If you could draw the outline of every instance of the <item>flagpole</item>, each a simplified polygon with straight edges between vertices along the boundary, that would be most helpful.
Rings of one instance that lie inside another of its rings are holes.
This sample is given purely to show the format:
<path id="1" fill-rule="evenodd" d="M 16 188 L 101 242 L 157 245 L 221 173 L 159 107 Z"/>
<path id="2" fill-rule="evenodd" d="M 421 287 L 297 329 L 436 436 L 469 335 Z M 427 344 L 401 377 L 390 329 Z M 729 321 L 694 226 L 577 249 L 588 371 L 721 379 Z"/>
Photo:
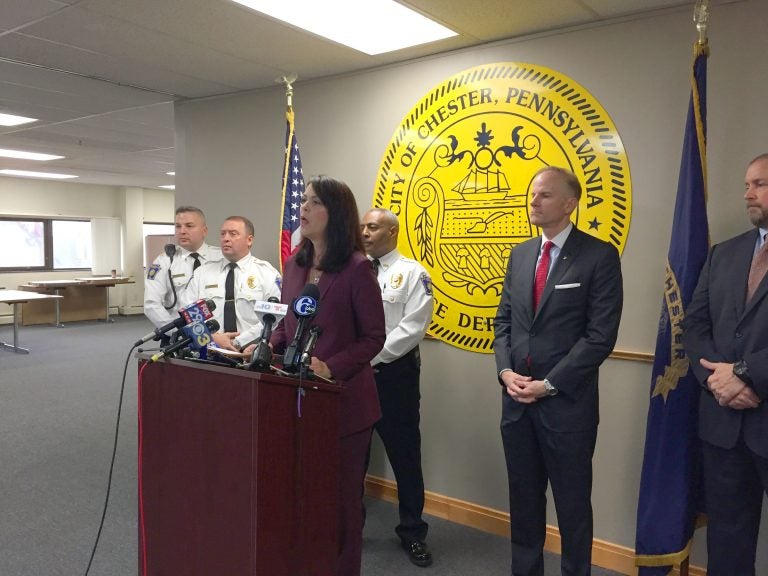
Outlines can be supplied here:
<path id="1" fill-rule="evenodd" d="M 292 110 L 293 83 L 298 79 L 298 75 L 294 74 L 289 75 L 280 77 L 275 81 L 286 85 L 286 91 L 287 107 Z"/>
<path id="2" fill-rule="evenodd" d="M 689 575 L 690 552 L 701 509 L 700 465 L 698 455 L 697 408 L 700 387 L 692 372 L 682 344 L 682 332 L 685 313 L 708 253 L 709 242 L 706 207 L 707 188 L 706 167 L 706 67 L 709 50 L 707 32 L 709 5 L 708 0 L 699 0 L 694 7 L 693 18 L 698 33 L 693 45 L 693 61 L 689 74 L 691 92 L 686 120 L 674 212 L 652 376 L 638 506 L 635 563 L 641 576 Z"/>
<path id="3" fill-rule="evenodd" d="M 709 16 L 709 0 L 697 0 L 696 4 L 694 8 L 693 20 L 696 26 L 698 37 L 694 49 L 694 58 L 701 54 L 708 54 L 709 50 L 707 33 Z M 680 564 L 679 571 L 681 576 L 689 576 L 690 554 Z M 694 108 L 698 113 L 698 106 Z"/>
<path id="4" fill-rule="evenodd" d="M 299 213 L 304 187 L 303 173 L 297 140 L 295 132 L 294 113 L 292 106 L 293 84 L 299 77 L 295 74 L 290 74 L 276 79 L 276 82 L 284 84 L 286 88 L 286 127 L 285 154 L 282 177 L 281 228 L 279 239 L 279 259 L 281 270 L 300 242 Z"/>
<path id="5" fill-rule="evenodd" d="M 707 30 L 709 17 L 709 0 L 697 0 L 696 4 L 694 8 L 693 20 L 696 26 L 698 37 L 694 49 L 694 58 L 700 54 L 708 54 L 709 51 Z M 680 564 L 679 571 L 681 576 L 689 576 L 690 554 Z M 694 108 L 698 113 L 698 106 Z"/>
<path id="6" fill-rule="evenodd" d="M 700 46 L 704 46 L 708 44 L 707 30 L 709 17 L 709 0 L 698 0 L 694 8 L 694 14 L 693 19 L 696 25 L 698 36 L 697 44 Z"/>

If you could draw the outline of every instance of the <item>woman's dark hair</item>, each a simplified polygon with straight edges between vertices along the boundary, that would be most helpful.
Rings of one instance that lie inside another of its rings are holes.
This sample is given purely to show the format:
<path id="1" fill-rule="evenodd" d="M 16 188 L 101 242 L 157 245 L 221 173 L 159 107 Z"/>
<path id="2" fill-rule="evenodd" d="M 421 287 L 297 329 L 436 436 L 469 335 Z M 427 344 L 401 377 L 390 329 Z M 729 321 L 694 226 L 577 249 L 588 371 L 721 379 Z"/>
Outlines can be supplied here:
<path id="1" fill-rule="evenodd" d="M 328 218 L 326 229 L 326 251 L 318 268 L 323 271 L 338 272 L 344 267 L 353 253 L 357 251 L 363 252 L 359 215 L 355 199 L 350 189 L 344 182 L 325 176 L 318 176 L 312 178 L 307 184 L 307 189 L 310 185 L 327 210 Z M 295 260 L 300 267 L 308 267 L 312 265 L 314 253 L 312 242 L 305 238 L 300 243 Z"/>

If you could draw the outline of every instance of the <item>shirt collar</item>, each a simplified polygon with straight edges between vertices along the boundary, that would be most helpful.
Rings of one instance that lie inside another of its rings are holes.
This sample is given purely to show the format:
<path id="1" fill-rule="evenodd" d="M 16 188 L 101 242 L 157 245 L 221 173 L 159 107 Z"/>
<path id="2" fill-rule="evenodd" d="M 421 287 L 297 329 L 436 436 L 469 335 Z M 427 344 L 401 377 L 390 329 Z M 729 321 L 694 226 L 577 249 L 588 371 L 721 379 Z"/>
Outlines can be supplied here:
<path id="1" fill-rule="evenodd" d="M 384 255 L 379 258 L 378 259 L 383 269 L 385 269 L 389 267 L 400 258 L 400 254 L 396 248 Z M 370 261 L 374 258 L 369 257 Z"/>
<path id="2" fill-rule="evenodd" d="M 252 256 L 249 252 L 244 257 L 239 260 L 235 262 L 239 269 L 243 269 L 250 260 Z M 222 258 L 222 264 L 225 270 L 229 266 L 230 262 L 227 258 Z"/>
<path id="3" fill-rule="evenodd" d="M 545 241 L 551 241 L 558 249 L 562 249 L 570 234 L 573 228 L 573 223 L 569 221 L 569 224 L 560 232 L 552 238 L 548 238 L 542 232 L 542 247 Z"/>
<path id="4" fill-rule="evenodd" d="M 194 251 L 195 252 L 204 259 L 208 259 L 208 245 L 205 243 L 203 243 L 198 250 Z M 179 247 L 181 252 L 181 256 L 186 259 L 188 257 L 194 252 L 180 246 Z"/>

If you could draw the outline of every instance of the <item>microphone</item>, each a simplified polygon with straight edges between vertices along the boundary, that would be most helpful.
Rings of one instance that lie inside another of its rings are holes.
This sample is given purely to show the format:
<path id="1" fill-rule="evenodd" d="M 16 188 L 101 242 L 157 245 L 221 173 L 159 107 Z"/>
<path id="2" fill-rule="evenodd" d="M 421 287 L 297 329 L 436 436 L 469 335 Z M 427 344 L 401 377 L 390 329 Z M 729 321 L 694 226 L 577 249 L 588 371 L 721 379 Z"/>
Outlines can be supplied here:
<path id="1" fill-rule="evenodd" d="M 179 310 L 179 318 L 162 326 L 147 334 L 137 341 L 133 346 L 139 346 L 150 340 L 158 340 L 168 332 L 174 329 L 178 329 L 188 324 L 196 322 L 203 322 L 211 318 L 216 307 L 215 302 L 210 299 L 200 299 Z"/>
<path id="2" fill-rule="evenodd" d="M 195 322 L 189 325 L 183 326 L 181 330 L 184 334 L 183 338 L 152 356 L 149 362 L 155 362 L 189 345 L 193 348 L 201 350 L 205 348 L 212 341 L 211 332 L 215 333 L 219 330 L 220 326 L 219 322 L 213 318 L 204 322 Z"/>
<path id="3" fill-rule="evenodd" d="M 319 288 L 313 283 L 308 283 L 304 288 L 301 295 L 294 300 L 292 304 L 292 309 L 294 314 L 298 320 L 296 331 L 293 339 L 291 343 L 286 349 L 283 356 L 283 370 L 287 372 L 296 372 L 300 366 L 300 352 L 302 344 L 308 325 L 317 313 L 319 306 Z"/>
<path id="4" fill-rule="evenodd" d="M 271 331 L 276 323 L 288 314 L 288 305 L 279 303 L 279 300 L 274 296 L 265 301 L 257 301 L 254 305 L 254 310 L 260 317 L 264 325 L 261 337 L 268 339 L 271 335 Z M 269 331 L 266 330 L 269 323 Z"/>
<path id="5" fill-rule="evenodd" d="M 304 374 L 308 371 L 311 360 L 311 356 L 317 341 L 322 332 L 321 326 L 313 326 L 309 332 L 309 336 L 300 360 L 302 374 Z"/>
<path id="6" fill-rule="evenodd" d="M 270 366 L 272 357 L 272 351 L 269 345 L 273 327 L 278 320 L 277 315 L 281 319 L 288 313 L 288 306 L 284 304 L 280 304 L 276 297 L 270 297 L 267 302 L 255 302 L 254 309 L 257 313 L 261 313 L 261 319 L 264 326 L 256 348 L 252 354 L 251 361 L 248 367 L 249 370 L 261 369 L 265 369 Z"/>

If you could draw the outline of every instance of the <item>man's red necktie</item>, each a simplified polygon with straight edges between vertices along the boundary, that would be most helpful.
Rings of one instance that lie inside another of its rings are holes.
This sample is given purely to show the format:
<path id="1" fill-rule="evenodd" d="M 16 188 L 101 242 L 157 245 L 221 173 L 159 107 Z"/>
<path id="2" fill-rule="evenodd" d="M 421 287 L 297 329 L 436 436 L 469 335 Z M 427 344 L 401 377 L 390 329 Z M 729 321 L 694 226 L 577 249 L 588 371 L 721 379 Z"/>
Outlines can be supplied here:
<path id="1" fill-rule="evenodd" d="M 536 311 L 545 287 L 549 270 L 551 258 L 550 257 L 550 251 L 553 245 L 552 241 L 546 241 L 543 246 L 543 251 L 538 263 L 535 274 L 534 290 L 533 297 L 533 303 L 534 311 Z"/>

